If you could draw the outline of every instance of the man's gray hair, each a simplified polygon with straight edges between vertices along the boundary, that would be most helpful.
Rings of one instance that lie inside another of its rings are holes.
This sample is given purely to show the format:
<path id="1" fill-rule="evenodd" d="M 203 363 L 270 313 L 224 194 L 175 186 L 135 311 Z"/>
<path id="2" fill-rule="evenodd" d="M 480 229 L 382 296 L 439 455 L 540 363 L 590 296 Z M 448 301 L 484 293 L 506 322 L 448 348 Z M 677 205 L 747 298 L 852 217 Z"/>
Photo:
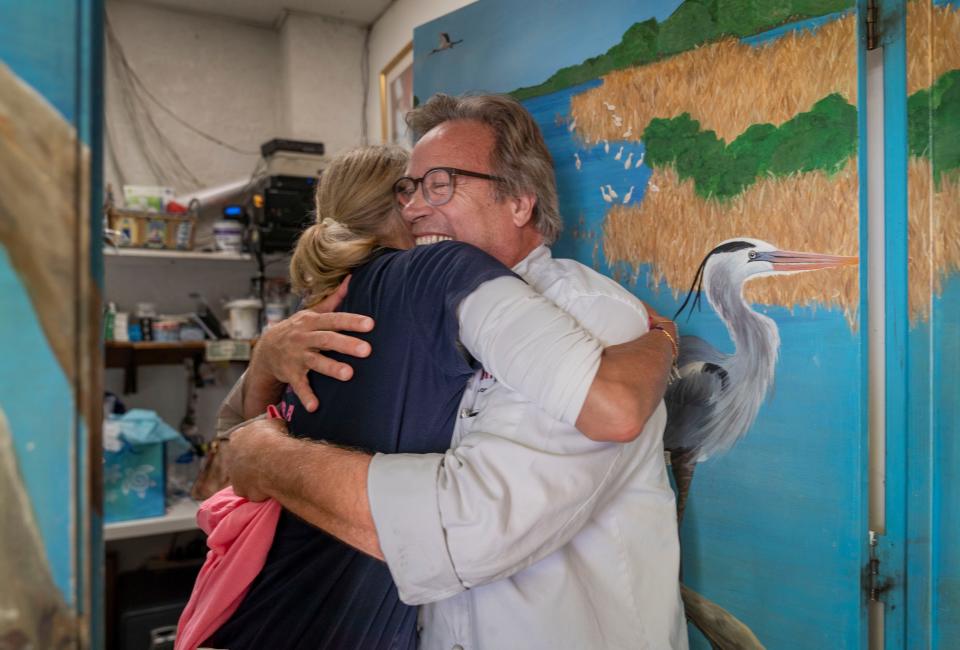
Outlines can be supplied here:
<path id="1" fill-rule="evenodd" d="M 445 122 L 470 120 L 480 122 L 490 127 L 495 135 L 495 142 L 491 156 L 491 173 L 505 179 L 502 192 L 498 190 L 499 196 L 518 196 L 522 194 L 533 194 L 536 198 L 532 217 L 533 223 L 548 245 L 557 239 L 562 227 L 559 209 L 553 161 L 538 125 L 528 111 L 515 99 L 502 95 L 471 95 L 456 97 L 437 93 L 425 103 L 405 114 L 407 125 L 418 139 L 432 129 Z"/>

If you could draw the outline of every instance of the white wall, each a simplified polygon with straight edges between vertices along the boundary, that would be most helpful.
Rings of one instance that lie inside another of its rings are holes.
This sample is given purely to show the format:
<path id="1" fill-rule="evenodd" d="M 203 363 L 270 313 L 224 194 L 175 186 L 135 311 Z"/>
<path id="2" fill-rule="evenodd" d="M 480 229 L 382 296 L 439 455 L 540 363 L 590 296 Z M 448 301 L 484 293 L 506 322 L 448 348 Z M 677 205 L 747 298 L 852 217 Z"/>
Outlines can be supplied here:
<path id="1" fill-rule="evenodd" d="M 201 182 L 200 186 L 208 186 L 249 175 L 259 156 L 259 144 L 275 136 L 278 127 L 279 41 L 276 31 L 200 14 L 185 14 L 148 5 L 109 1 L 106 7 L 109 20 L 131 66 L 151 93 L 190 124 L 239 148 L 257 153 L 248 155 L 238 154 L 197 136 L 156 106 L 151 106 L 157 125 L 173 144 L 185 164 Z M 174 179 L 156 177 L 147 164 L 123 107 L 123 96 L 112 73 L 114 62 L 108 61 L 106 67 L 106 117 L 113 147 L 128 184 L 170 184 Z M 120 185 L 115 164 L 108 149 L 104 154 L 106 178 L 119 191 Z M 175 189 L 182 192 L 193 189 L 181 181 Z"/>
<path id="2" fill-rule="evenodd" d="M 148 90 L 188 123 L 250 154 L 239 154 L 198 136 L 151 102 L 150 107 L 156 123 L 175 148 L 185 164 L 205 187 L 250 175 L 259 157 L 259 145 L 275 137 L 322 141 L 330 154 L 360 143 L 362 129 L 363 75 L 361 66 L 366 30 L 358 25 L 303 12 L 289 12 L 278 29 L 257 26 L 225 18 L 194 13 L 183 13 L 150 5 L 108 0 L 106 13 L 130 64 Z M 106 112 L 111 142 L 127 184 L 174 185 L 178 193 L 196 189 L 182 179 L 159 178 L 148 165 L 129 120 L 114 71 L 114 53 L 107 48 Z M 105 178 L 120 192 L 118 169 L 109 150 L 105 151 Z"/>
<path id="3" fill-rule="evenodd" d="M 280 30 L 282 79 L 281 96 L 283 100 L 282 129 L 286 136 L 307 140 L 323 141 L 329 155 L 360 143 L 362 126 L 362 71 L 361 64 L 366 30 L 356 25 L 305 13 L 293 12 L 288 15 Z"/>
<path id="4" fill-rule="evenodd" d="M 413 38 L 413 31 L 415 27 L 470 4 L 473 0 L 396 0 L 372 27 L 369 45 L 369 82 L 367 96 L 366 120 L 368 139 L 370 143 L 382 142 L 379 75 L 384 66 Z"/>

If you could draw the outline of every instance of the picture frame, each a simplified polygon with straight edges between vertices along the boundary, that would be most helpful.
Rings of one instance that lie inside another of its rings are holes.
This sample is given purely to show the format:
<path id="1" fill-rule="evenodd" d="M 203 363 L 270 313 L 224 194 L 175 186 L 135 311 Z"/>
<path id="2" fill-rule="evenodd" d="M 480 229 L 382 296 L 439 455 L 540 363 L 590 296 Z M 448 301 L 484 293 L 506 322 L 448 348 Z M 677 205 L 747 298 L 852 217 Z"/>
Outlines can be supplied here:
<path id="1" fill-rule="evenodd" d="M 397 144 L 411 150 L 413 143 L 412 135 L 408 132 L 404 119 L 406 113 L 413 108 L 413 44 L 411 40 L 386 64 L 379 75 L 380 89 L 382 137 L 384 143 Z"/>

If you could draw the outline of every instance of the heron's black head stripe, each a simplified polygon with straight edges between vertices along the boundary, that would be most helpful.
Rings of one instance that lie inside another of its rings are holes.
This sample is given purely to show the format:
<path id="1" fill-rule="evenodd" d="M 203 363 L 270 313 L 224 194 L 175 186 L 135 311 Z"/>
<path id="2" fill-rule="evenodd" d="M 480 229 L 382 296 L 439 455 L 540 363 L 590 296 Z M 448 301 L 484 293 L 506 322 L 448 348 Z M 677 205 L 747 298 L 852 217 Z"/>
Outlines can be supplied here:
<path id="1" fill-rule="evenodd" d="M 734 240 L 722 244 L 716 247 L 707 254 L 702 261 L 696 273 L 692 284 L 683 303 L 674 316 L 674 321 L 683 312 L 691 297 L 695 294 L 695 297 L 690 311 L 699 306 L 701 297 L 704 270 L 707 262 L 712 255 L 719 253 L 724 253 L 733 252 L 749 248 L 755 248 L 755 244 L 741 240 Z"/>
<path id="2" fill-rule="evenodd" d="M 755 244 L 746 241 L 738 240 L 726 242 L 714 248 L 706 257 L 708 258 L 712 255 L 719 253 L 735 252 L 736 251 L 748 248 L 756 248 Z"/>

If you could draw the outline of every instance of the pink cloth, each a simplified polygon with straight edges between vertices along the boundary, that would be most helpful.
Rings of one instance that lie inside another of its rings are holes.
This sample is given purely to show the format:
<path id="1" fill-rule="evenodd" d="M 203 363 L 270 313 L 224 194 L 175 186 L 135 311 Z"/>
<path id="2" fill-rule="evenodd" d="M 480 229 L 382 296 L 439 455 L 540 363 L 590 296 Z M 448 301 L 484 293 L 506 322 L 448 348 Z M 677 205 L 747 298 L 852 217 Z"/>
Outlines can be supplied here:
<path id="1" fill-rule="evenodd" d="M 174 650 L 194 650 L 228 620 L 242 601 L 249 587 L 264 565 L 274 537 L 281 508 L 277 501 L 251 502 L 235 494 L 231 487 L 227 487 L 203 502 L 197 514 L 197 523 L 207 535 L 208 555 L 195 583 L 190 599 L 179 620 Z"/>

